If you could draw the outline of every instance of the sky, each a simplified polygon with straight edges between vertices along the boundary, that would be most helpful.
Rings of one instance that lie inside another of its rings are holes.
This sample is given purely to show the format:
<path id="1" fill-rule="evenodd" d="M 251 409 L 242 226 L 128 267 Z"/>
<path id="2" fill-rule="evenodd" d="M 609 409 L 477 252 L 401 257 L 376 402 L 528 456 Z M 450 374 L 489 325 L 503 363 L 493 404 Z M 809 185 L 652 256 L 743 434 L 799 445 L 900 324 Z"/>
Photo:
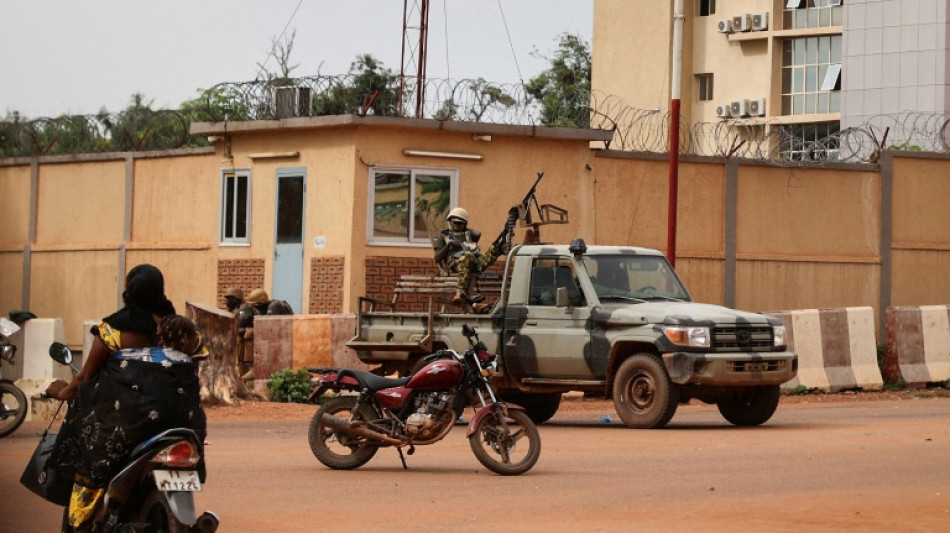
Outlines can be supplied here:
<path id="1" fill-rule="evenodd" d="M 261 62 L 268 70 L 279 71 L 277 62 L 268 58 L 275 37 L 296 30 L 290 65 L 298 64 L 291 77 L 344 74 L 357 56 L 368 52 L 398 75 L 401 66 L 403 0 L 85 0 L 0 0 L 0 118 L 13 111 L 30 118 L 96 113 L 103 107 L 114 113 L 126 108 L 133 93 L 143 93 L 154 109 L 172 109 L 218 83 L 249 81 L 258 77 Z M 547 68 L 561 33 L 577 34 L 588 43 L 592 42 L 593 0 L 430 0 L 427 78 L 480 78 L 499 83 L 525 82 Z"/>

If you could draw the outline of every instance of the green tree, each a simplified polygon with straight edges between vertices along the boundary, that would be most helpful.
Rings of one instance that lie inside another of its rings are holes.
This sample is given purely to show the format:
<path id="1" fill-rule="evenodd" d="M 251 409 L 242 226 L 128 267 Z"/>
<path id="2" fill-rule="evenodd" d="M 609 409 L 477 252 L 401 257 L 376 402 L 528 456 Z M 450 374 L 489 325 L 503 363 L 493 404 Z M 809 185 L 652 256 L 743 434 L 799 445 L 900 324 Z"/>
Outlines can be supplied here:
<path id="1" fill-rule="evenodd" d="M 207 90 L 199 89 L 198 94 L 195 98 L 182 102 L 179 107 L 179 112 L 189 122 L 212 122 L 250 120 L 254 118 L 251 107 L 243 92 L 228 84 L 222 84 Z M 189 138 L 188 145 L 194 146 L 193 140 Z"/>
<path id="2" fill-rule="evenodd" d="M 589 127 L 590 122 L 589 107 L 591 72 L 591 55 L 589 45 L 578 36 L 565 33 L 560 36 L 558 48 L 553 57 L 548 59 L 551 66 L 526 84 L 525 89 L 530 96 L 539 101 L 542 107 L 541 121 L 543 125 L 552 126 Z"/>
<path id="3" fill-rule="evenodd" d="M 357 57 L 351 64 L 348 75 L 342 82 L 333 84 L 325 93 L 314 95 L 313 102 L 313 115 L 362 114 L 365 106 L 367 114 L 371 110 L 374 115 L 396 116 L 398 109 L 398 76 L 371 55 L 365 54 Z"/>
<path id="4" fill-rule="evenodd" d="M 516 100 L 511 96 L 503 92 L 501 88 L 490 84 L 482 78 L 470 82 L 469 87 L 476 97 L 472 107 L 469 111 L 469 118 L 474 122 L 480 122 L 484 114 L 494 106 L 499 106 L 507 108 L 515 104 Z"/>
<path id="5" fill-rule="evenodd" d="M 15 111 L 11 113 L 9 111 L 6 116 L 0 123 L 0 157 L 14 157 L 21 154 L 16 138 L 18 130 L 25 121 L 25 118 Z"/>
<path id="6" fill-rule="evenodd" d="M 130 103 L 124 110 L 112 116 L 104 108 L 97 117 L 106 127 L 112 142 L 112 151 L 138 151 L 154 149 L 164 149 L 183 146 L 188 136 L 188 122 L 176 111 L 159 110 L 155 111 L 151 109 L 152 101 L 146 102 L 142 93 L 133 93 Z"/>

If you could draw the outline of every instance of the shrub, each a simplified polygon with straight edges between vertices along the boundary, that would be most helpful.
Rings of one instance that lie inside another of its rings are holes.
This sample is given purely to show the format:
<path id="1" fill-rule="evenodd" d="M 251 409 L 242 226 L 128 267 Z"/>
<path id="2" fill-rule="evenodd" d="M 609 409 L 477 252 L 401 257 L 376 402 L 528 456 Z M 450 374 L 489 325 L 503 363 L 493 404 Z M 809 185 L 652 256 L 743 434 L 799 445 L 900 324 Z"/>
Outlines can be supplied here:
<path id="1" fill-rule="evenodd" d="M 311 392 L 311 375 L 307 370 L 303 369 L 296 371 L 289 369 L 286 369 L 273 373 L 267 383 L 268 388 L 271 392 L 273 401 L 287 403 L 307 403 Z"/>

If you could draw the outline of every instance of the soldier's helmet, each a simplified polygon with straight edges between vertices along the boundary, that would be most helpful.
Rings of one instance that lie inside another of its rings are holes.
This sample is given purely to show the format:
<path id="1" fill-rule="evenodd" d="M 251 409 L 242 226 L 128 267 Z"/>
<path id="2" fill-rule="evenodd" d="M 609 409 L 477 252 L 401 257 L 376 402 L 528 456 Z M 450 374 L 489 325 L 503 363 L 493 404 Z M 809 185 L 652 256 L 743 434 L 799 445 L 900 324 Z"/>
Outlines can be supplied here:
<path id="1" fill-rule="evenodd" d="M 450 211 L 446 218 L 450 222 L 454 219 L 460 220 L 466 223 L 468 222 L 469 215 L 465 209 L 460 207 L 456 207 Z"/>

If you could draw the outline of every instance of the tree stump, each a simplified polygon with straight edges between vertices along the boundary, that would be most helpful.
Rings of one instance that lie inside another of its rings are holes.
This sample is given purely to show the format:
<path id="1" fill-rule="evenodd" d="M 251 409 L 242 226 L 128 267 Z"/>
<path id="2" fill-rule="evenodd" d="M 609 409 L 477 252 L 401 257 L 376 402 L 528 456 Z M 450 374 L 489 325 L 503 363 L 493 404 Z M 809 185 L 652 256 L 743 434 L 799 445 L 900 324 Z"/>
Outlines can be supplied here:
<path id="1" fill-rule="evenodd" d="M 242 343 L 237 332 L 237 320 L 230 312 L 192 302 L 186 302 L 187 317 L 194 322 L 210 355 L 199 364 L 199 376 L 201 401 L 207 405 L 239 405 L 242 400 L 264 400 L 263 396 L 248 388 L 237 372 L 242 347 Z"/>

